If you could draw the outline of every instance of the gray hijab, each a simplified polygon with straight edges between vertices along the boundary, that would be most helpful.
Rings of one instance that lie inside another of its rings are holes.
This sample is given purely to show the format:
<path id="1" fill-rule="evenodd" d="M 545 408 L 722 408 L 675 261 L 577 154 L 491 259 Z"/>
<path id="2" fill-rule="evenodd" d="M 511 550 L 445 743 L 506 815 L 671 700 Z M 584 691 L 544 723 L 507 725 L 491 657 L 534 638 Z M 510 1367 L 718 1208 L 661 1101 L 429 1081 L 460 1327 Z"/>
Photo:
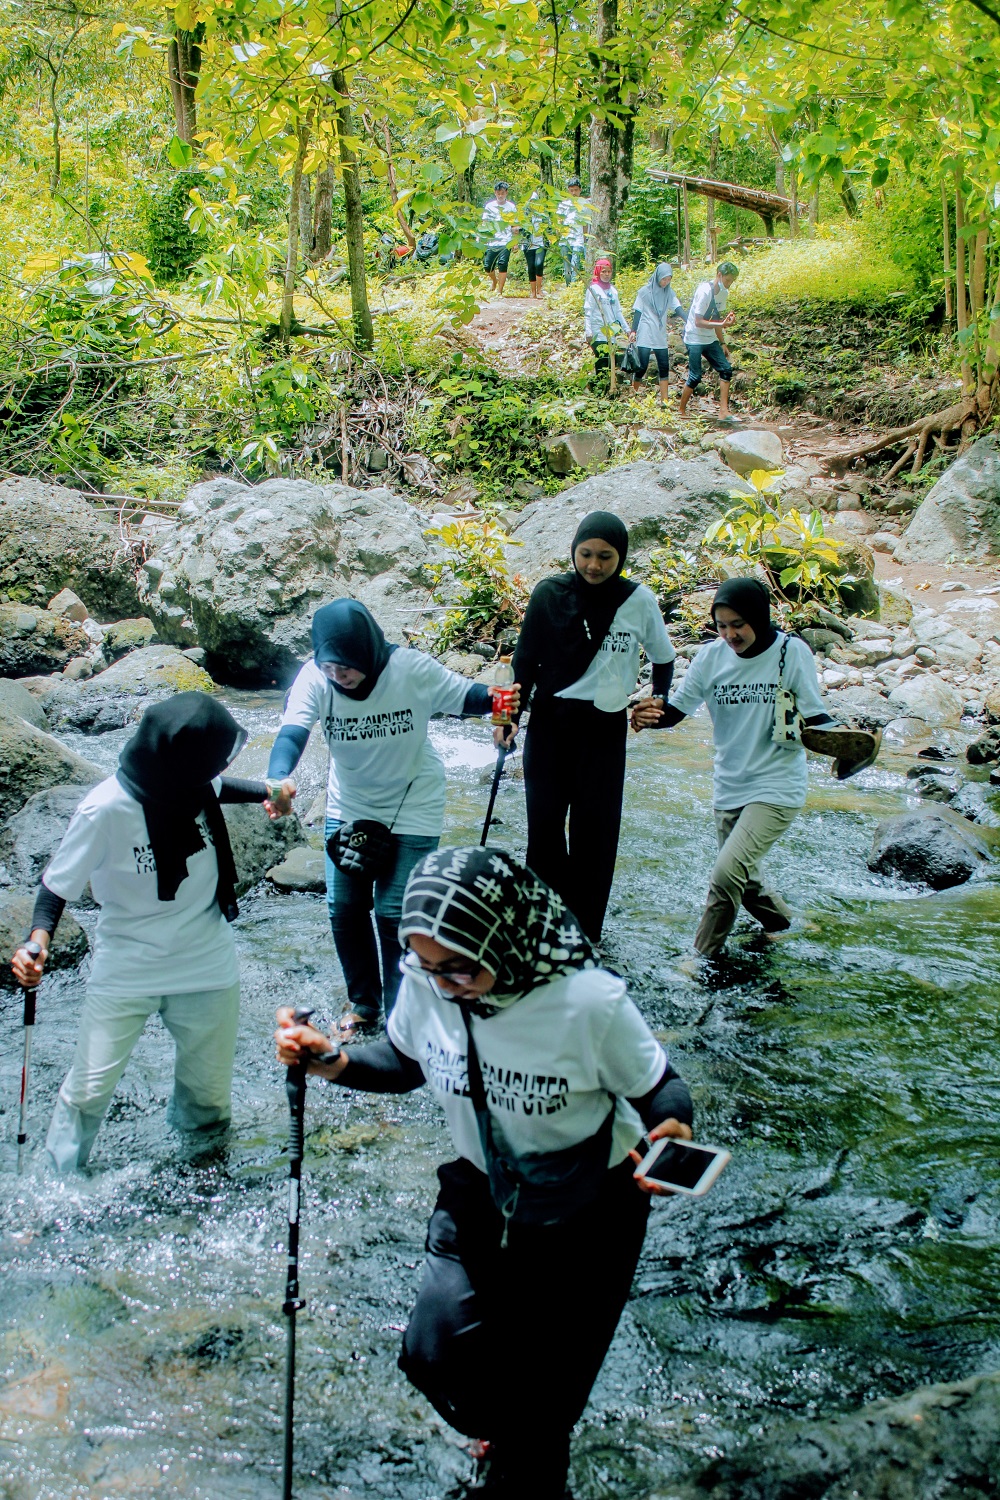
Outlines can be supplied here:
<path id="1" fill-rule="evenodd" d="M 659 284 L 661 277 L 672 277 L 672 266 L 667 263 L 661 263 L 657 266 L 646 287 L 651 308 L 657 317 L 661 319 L 665 317 L 669 309 L 671 292 L 672 288 L 670 284 L 663 288 Z"/>

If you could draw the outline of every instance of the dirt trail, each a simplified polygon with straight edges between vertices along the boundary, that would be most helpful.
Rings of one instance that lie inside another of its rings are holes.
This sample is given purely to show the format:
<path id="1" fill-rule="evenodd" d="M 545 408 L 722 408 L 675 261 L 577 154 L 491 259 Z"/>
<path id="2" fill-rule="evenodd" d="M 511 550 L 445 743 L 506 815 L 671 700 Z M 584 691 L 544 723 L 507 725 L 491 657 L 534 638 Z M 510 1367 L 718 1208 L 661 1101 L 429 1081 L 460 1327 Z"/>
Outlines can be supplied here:
<path id="1" fill-rule="evenodd" d="M 510 337 L 527 312 L 544 310 L 547 304 L 542 300 L 505 294 L 502 298 L 495 296 L 486 303 L 468 326 L 468 332 L 483 352 L 511 375 L 523 375 L 537 372 L 537 361 L 530 350 L 519 347 Z"/>

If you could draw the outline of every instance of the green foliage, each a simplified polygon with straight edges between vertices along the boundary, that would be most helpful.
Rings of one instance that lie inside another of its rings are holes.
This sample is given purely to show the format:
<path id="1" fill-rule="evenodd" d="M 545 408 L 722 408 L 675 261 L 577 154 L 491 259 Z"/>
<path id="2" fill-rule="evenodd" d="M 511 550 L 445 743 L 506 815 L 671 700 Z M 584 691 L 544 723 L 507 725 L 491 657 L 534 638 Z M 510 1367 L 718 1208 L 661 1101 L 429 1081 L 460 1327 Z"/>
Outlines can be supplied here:
<path id="1" fill-rule="evenodd" d="M 832 604 L 838 603 L 838 584 L 844 581 L 844 569 L 839 560 L 840 542 L 825 535 L 822 517 L 816 510 L 805 516 L 795 508 L 781 514 L 776 507 L 779 497 L 772 487 L 781 476 L 758 470 L 749 477 L 756 493 L 749 497 L 738 491 L 730 492 L 739 503 L 709 528 L 703 545 L 709 550 L 749 571 L 760 568 L 774 595 L 791 602 L 806 596 L 826 598 Z"/>
<path id="2" fill-rule="evenodd" d="M 679 258 L 673 189 L 647 175 L 644 169 L 648 162 L 640 157 L 635 176 L 619 223 L 617 264 L 622 267 L 638 268 L 653 265 L 662 260 L 673 261 Z M 648 165 L 664 165 L 658 157 L 649 156 Z"/>
<path id="3" fill-rule="evenodd" d="M 643 575 L 643 581 L 656 594 L 661 606 L 665 610 L 671 607 L 683 592 L 693 589 L 701 580 L 706 567 L 698 553 L 676 547 L 671 543 L 655 549 L 649 555 L 648 565 Z"/>
<path id="4" fill-rule="evenodd" d="M 193 233 L 187 218 L 192 205 L 191 189 L 203 189 L 209 180 L 201 173 L 181 172 L 152 195 L 148 202 L 146 216 L 146 253 L 150 269 L 162 283 L 178 282 L 186 276 L 204 249 L 204 236 Z"/>
<path id="5" fill-rule="evenodd" d="M 741 258 L 739 275 L 731 300 L 733 307 L 744 304 L 763 309 L 785 306 L 789 303 L 809 299 L 824 302 L 837 301 L 859 303 L 883 302 L 889 294 L 909 290 L 909 283 L 902 269 L 886 256 L 866 254 L 866 247 L 856 234 L 842 228 L 836 238 L 801 239 L 782 245 L 779 252 L 762 250 Z"/>
<path id="6" fill-rule="evenodd" d="M 898 267 L 905 277 L 911 301 L 917 303 L 926 317 L 943 298 L 942 239 L 940 192 L 916 174 L 894 174 L 886 188 L 882 205 L 873 204 L 867 209 L 861 222 L 860 233 L 871 257 L 880 259 Z"/>
<path id="7" fill-rule="evenodd" d="M 448 554 L 445 560 L 429 566 L 435 585 L 434 602 L 448 605 L 445 615 L 435 628 L 434 645 L 437 650 L 468 646 L 482 639 L 494 640 L 502 630 L 519 627 L 528 599 L 528 588 L 520 574 L 511 575 L 506 554 L 506 547 L 517 544 L 496 523 L 482 519 L 458 519 L 427 530 L 426 535 L 441 542 Z"/>

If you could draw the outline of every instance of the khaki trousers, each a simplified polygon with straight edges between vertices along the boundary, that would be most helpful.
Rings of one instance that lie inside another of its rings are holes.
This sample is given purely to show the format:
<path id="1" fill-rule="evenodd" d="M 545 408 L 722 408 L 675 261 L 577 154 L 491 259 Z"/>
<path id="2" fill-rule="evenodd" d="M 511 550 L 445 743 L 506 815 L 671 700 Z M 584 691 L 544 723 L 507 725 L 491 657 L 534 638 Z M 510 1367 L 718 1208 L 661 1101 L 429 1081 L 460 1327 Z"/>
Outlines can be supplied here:
<path id="1" fill-rule="evenodd" d="M 782 931 L 790 925 L 793 913 L 783 900 L 765 890 L 758 877 L 758 864 L 796 817 L 799 809 L 756 802 L 739 809 L 714 811 L 720 852 L 710 878 L 708 900 L 694 939 L 695 950 L 706 957 L 713 957 L 724 945 L 741 905 L 768 931 Z"/>

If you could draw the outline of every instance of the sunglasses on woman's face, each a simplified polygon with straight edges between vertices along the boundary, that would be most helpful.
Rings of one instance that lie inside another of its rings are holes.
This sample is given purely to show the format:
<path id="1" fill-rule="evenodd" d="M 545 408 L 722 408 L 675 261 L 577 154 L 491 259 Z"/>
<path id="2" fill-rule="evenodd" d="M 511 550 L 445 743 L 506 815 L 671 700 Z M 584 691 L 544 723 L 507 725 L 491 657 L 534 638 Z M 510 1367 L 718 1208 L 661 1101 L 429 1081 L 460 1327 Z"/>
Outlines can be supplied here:
<path id="1" fill-rule="evenodd" d="M 483 964 L 473 964 L 469 959 L 460 959 L 433 966 L 423 964 L 414 950 L 408 950 L 404 956 L 403 962 L 406 967 L 434 978 L 443 979 L 454 985 L 461 987 L 473 984 L 483 971 Z"/>

